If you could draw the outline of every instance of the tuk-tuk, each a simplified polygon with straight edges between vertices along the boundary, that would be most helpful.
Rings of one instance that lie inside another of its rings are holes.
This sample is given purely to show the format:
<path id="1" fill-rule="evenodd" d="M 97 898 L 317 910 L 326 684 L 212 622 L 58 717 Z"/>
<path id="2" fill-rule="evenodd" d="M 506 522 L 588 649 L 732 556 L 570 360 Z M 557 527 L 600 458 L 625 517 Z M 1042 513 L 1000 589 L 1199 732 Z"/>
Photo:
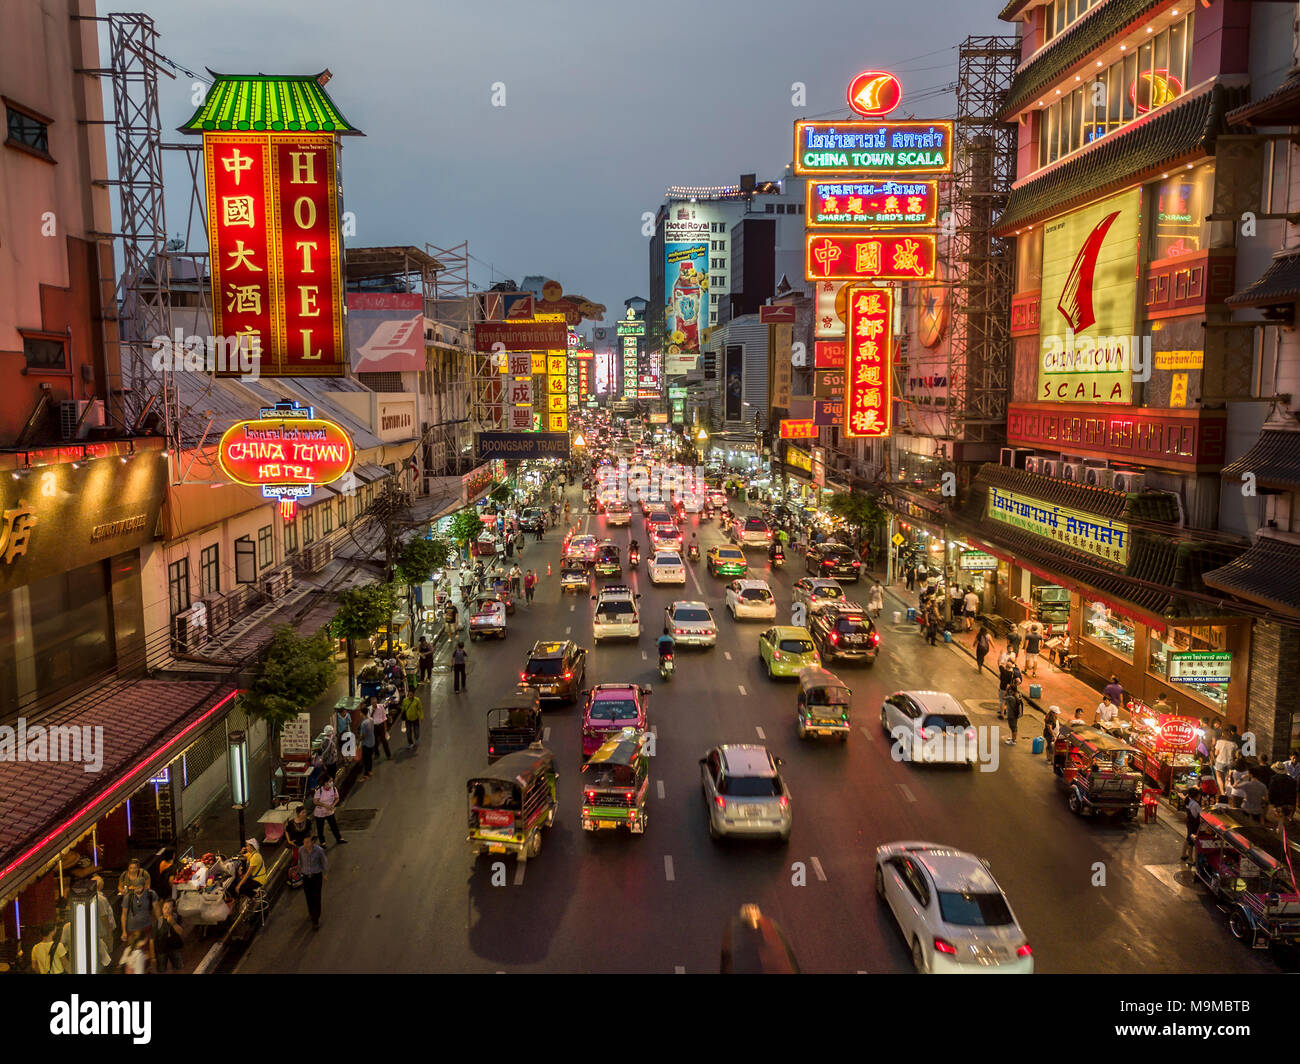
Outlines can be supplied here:
<path id="1" fill-rule="evenodd" d="M 555 817 L 557 773 L 553 753 L 538 743 L 533 743 L 526 749 L 505 756 L 467 782 L 468 806 L 468 841 L 475 855 L 513 853 L 520 862 L 540 853 L 542 840 L 541 829 L 552 825 Z"/>
<path id="2" fill-rule="evenodd" d="M 599 545 L 594 566 L 595 573 L 599 576 L 616 576 L 622 574 L 622 566 L 620 552 L 618 545 L 612 542 L 606 541 Z"/>
<path id="3" fill-rule="evenodd" d="M 1123 816 L 1126 820 L 1134 818 L 1141 806 L 1143 787 L 1142 772 L 1137 768 L 1139 752 L 1123 741 L 1097 728 L 1085 725 L 1062 724 L 1053 749 L 1053 768 L 1067 789 L 1069 809 L 1077 815 L 1099 814 Z"/>
<path id="4" fill-rule="evenodd" d="M 534 688 L 509 693 L 501 697 L 487 715 L 487 730 L 489 762 L 529 747 L 535 742 L 541 742 L 543 727 L 539 696 Z"/>
<path id="5" fill-rule="evenodd" d="M 799 686 L 796 709 L 797 736 L 802 740 L 811 734 L 823 736 L 836 735 L 841 742 L 846 742 L 850 733 L 851 690 L 840 678 L 824 668 L 816 667 L 801 670 L 798 676 Z"/>
<path id="6" fill-rule="evenodd" d="M 649 778 L 649 758 L 646 750 L 647 734 L 634 728 L 624 728 L 600 747 L 582 767 L 583 796 L 582 825 L 584 832 L 626 827 L 631 834 L 644 834 L 647 817 L 645 809 Z"/>
<path id="7" fill-rule="evenodd" d="M 1259 950 L 1276 943 L 1300 945 L 1300 899 L 1292 880 L 1290 867 L 1300 862 L 1300 845 L 1288 838 L 1286 850 L 1280 837 L 1268 828 L 1225 808 L 1202 811 L 1195 843 L 1195 874 L 1206 884 L 1227 915 L 1229 929 L 1233 936 Z"/>

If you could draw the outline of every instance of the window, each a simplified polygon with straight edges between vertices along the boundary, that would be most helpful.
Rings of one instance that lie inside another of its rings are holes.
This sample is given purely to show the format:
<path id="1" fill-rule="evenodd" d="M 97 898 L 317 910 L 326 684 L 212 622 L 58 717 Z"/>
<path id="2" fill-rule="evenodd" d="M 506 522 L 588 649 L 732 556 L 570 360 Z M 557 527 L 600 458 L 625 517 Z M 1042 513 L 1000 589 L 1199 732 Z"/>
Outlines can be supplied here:
<path id="1" fill-rule="evenodd" d="M 1208 246 L 1211 224 L 1204 219 L 1210 212 L 1215 168 L 1211 162 L 1188 170 L 1181 170 L 1153 186 L 1150 202 L 1154 203 L 1152 255 L 1154 259 L 1172 258 L 1196 252 Z"/>
<path id="2" fill-rule="evenodd" d="M 770 214 L 774 214 L 774 205 L 771 203 L 767 203 L 765 206 L 765 213 Z"/>
<path id="3" fill-rule="evenodd" d="M 326 503 L 321 507 L 322 523 L 322 535 L 329 535 L 333 530 L 333 512 L 328 503 Z"/>
<path id="4" fill-rule="evenodd" d="M 5 99 L 7 114 L 7 136 L 6 145 L 49 159 L 49 145 L 48 130 L 52 120 Z"/>
<path id="5" fill-rule="evenodd" d="M 183 558 L 169 565 L 168 573 L 169 587 L 169 602 L 171 614 L 174 617 L 188 610 L 191 604 L 188 565 L 188 558 Z"/>
<path id="6" fill-rule="evenodd" d="M 296 554 L 299 548 L 297 520 L 285 524 L 285 553 L 286 557 Z"/>
<path id="7" fill-rule="evenodd" d="M 340 497 L 337 502 L 337 523 L 339 528 L 345 528 L 347 523 L 347 497 Z"/>
<path id="8" fill-rule="evenodd" d="M 1192 694 L 1212 703 L 1220 712 L 1225 711 L 1232 668 L 1233 653 L 1227 649 L 1227 626 L 1203 626 L 1187 628 L 1172 628 L 1163 633 L 1149 631 L 1149 671 L 1171 684 L 1187 688 Z"/>
<path id="9" fill-rule="evenodd" d="M 726 261 L 725 258 L 716 257 L 711 259 L 711 269 L 724 269 L 726 265 Z"/>
<path id="10" fill-rule="evenodd" d="M 710 301 L 711 305 L 717 305 L 720 301 L 720 294 L 716 292 L 710 293 Z"/>
<path id="11" fill-rule="evenodd" d="M 27 371 L 40 373 L 45 372 L 65 373 L 69 371 L 67 356 L 67 338 L 59 335 L 35 332 L 22 332 Z"/>
<path id="12" fill-rule="evenodd" d="M 1115 654 L 1129 661 L 1133 661 L 1135 630 L 1133 622 L 1111 610 L 1105 602 L 1088 602 L 1084 608 L 1084 634 L 1086 638 L 1103 646 Z"/>
<path id="13" fill-rule="evenodd" d="M 205 597 L 220 593 L 219 548 L 219 544 L 214 544 L 201 550 L 200 561 L 200 596 Z"/>
<path id="14" fill-rule="evenodd" d="M 303 540 L 304 546 L 313 543 L 316 537 L 315 524 L 315 515 L 314 508 L 309 508 L 304 510 L 302 515 L 303 527 Z"/>
<path id="15" fill-rule="evenodd" d="M 717 275 L 710 276 L 710 284 L 711 288 L 720 290 L 727 288 L 727 280 L 725 276 Z"/>
<path id="16" fill-rule="evenodd" d="M 1043 43 L 1050 41 L 1069 27 L 1102 0 L 1053 0 L 1044 7 L 1044 26 Z"/>
<path id="17" fill-rule="evenodd" d="M 274 558 L 273 547 L 273 528 L 269 524 L 259 529 L 257 545 L 258 568 L 263 569 L 269 567 L 273 562 Z"/>

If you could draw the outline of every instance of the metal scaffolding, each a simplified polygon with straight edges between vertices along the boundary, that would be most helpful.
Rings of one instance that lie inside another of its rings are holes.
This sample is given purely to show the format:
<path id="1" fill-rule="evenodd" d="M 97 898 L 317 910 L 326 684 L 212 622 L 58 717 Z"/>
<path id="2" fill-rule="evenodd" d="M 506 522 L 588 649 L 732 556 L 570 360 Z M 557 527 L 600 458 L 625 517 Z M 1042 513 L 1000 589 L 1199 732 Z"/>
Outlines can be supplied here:
<path id="1" fill-rule="evenodd" d="M 482 318 L 484 309 L 478 298 L 470 292 L 468 246 L 466 242 L 448 249 L 428 248 L 447 268 L 438 274 L 435 297 L 438 320 L 450 323 L 470 337 L 470 345 L 466 356 L 469 360 L 469 400 L 467 414 L 472 431 L 493 431 L 503 428 L 505 417 L 502 386 L 503 374 L 492 352 L 475 352 L 472 336 L 474 323 Z M 464 380 L 466 376 L 458 374 L 459 379 Z"/>
<path id="2" fill-rule="evenodd" d="M 999 119 L 1021 53 L 1017 39 L 1011 36 L 971 36 L 960 45 L 951 209 L 953 226 L 948 258 L 953 267 L 952 320 L 948 375 L 949 401 L 942 413 L 945 437 L 970 443 L 992 444 L 1004 438 L 1011 346 L 1009 324 L 1014 262 L 1011 241 L 991 235 L 992 226 L 1003 210 L 1015 175 L 1016 127 Z"/>

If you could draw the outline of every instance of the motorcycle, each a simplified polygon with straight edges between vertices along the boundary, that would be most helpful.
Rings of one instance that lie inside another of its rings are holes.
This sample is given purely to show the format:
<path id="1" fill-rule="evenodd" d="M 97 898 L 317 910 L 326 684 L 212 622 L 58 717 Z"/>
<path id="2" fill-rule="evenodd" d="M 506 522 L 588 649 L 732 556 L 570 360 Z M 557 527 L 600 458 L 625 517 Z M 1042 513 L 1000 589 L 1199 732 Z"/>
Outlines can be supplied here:
<path id="1" fill-rule="evenodd" d="M 666 682 L 670 680 L 675 669 L 674 658 L 672 654 L 660 655 L 659 666 L 659 672 L 662 680 Z"/>
<path id="2" fill-rule="evenodd" d="M 773 568 L 776 569 L 782 568 L 784 564 L 784 555 L 783 551 L 775 551 L 771 553 L 770 558 Z"/>
<path id="3" fill-rule="evenodd" d="M 700 549 L 698 543 L 692 543 L 688 546 L 687 553 L 688 559 L 693 562 L 698 562 L 701 555 Z"/>
<path id="4" fill-rule="evenodd" d="M 634 547 L 629 549 L 628 556 L 629 565 L 634 568 L 639 565 L 639 552 L 638 548 Z"/>

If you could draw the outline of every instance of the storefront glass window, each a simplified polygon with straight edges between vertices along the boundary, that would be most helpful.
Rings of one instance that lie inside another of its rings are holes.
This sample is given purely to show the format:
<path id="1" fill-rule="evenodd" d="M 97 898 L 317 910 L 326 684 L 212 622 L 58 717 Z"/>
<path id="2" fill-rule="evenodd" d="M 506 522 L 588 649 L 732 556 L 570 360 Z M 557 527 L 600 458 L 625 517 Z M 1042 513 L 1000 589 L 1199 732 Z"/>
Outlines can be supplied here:
<path id="1" fill-rule="evenodd" d="M 1037 290 L 1041 287 L 1042 273 L 1043 229 L 1039 227 L 1031 230 L 1017 239 L 1017 262 L 1016 291 L 1020 292 Z"/>
<path id="2" fill-rule="evenodd" d="M 1210 163 L 1179 172 L 1153 186 L 1153 259 L 1171 258 L 1200 251 L 1209 246 L 1210 222 L 1204 220 L 1210 212 L 1215 171 L 1214 163 Z"/>
<path id="3" fill-rule="evenodd" d="M 1170 683 L 1184 687 L 1222 709 L 1226 706 L 1233 656 L 1227 649 L 1227 629 L 1224 625 L 1169 629 L 1166 633 L 1150 632 L 1149 671 Z"/>
<path id="4" fill-rule="evenodd" d="M 1084 634 L 1086 638 L 1102 645 L 1112 652 L 1132 662 L 1134 650 L 1135 628 L 1134 623 L 1113 611 L 1103 602 L 1087 602 L 1084 611 Z"/>

